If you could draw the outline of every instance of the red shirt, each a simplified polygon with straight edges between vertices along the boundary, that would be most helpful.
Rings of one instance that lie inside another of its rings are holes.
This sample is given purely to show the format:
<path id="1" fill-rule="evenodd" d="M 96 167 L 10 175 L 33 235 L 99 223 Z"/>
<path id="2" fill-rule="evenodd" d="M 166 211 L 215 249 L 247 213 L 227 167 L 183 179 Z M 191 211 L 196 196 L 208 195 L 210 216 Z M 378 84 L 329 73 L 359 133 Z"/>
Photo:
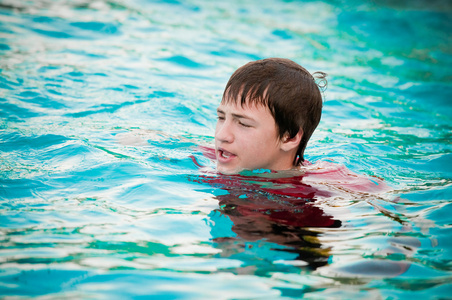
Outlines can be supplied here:
<path id="1" fill-rule="evenodd" d="M 363 196 L 389 190 L 387 186 L 381 179 L 375 178 L 371 181 L 366 177 L 355 174 L 344 166 L 325 161 L 312 164 L 306 161 L 299 171 L 289 173 L 279 172 L 270 172 L 262 173 L 250 172 L 246 175 L 223 175 L 216 172 L 206 172 L 199 177 L 197 181 L 207 183 L 227 191 L 228 193 L 217 197 L 220 201 L 220 207 L 231 219 L 234 223 L 253 220 L 260 222 L 264 221 L 281 225 L 299 227 L 337 227 L 341 223 L 330 216 L 325 214 L 322 209 L 314 204 L 317 199 L 325 199 L 334 197 Z M 215 152 L 213 148 L 200 147 L 206 158 L 215 159 Z M 200 167 L 195 158 L 192 160 Z"/>

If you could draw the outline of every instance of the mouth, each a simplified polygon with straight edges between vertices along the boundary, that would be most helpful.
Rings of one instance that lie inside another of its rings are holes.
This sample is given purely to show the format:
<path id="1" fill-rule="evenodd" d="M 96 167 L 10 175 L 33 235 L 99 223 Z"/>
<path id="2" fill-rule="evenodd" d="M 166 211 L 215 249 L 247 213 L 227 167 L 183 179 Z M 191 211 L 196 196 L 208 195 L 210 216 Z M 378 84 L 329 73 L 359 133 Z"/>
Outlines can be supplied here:
<path id="1" fill-rule="evenodd" d="M 232 159 L 236 157 L 236 155 L 230 152 L 225 150 L 226 149 L 218 148 L 217 151 L 217 160 L 222 163 L 226 163 L 231 161 Z"/>

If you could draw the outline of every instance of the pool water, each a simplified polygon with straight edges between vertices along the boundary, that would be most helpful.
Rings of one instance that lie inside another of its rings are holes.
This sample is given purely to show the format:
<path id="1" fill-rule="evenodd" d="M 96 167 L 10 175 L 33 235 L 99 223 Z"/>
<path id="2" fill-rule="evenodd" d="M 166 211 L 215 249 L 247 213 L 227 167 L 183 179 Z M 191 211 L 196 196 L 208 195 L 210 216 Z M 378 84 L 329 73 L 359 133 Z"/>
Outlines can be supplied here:
<path id="1" fill-rule="evenodd" d="M 84 298 L 231 299 L 414 299 L 445 299 L 452 296 L 452 149 L 451 142 L 452 116 L 452 6 L 449 1 L 321 1 L 203 1 L 199 0 L 175 1 L 2 0 L 0 10 L 0 297 Z M 286 57 L 311 70 L 329 73 L 322 120 L 308 146 L 306 157 L 314 166 L 326 166 L 357 174 L 359 190 L 347 188 L 349 181 L 319 176 L 304 184 L 264 170 L 233 176 L 220 176 L 214 172 L 215 163 L 202 150 L 212 145 L 218 104 L 227 80 L 234 70 L 249 61 L 269 57 Z M 389 187 L 370 192 L 363 187 L 370 184 Z"/>

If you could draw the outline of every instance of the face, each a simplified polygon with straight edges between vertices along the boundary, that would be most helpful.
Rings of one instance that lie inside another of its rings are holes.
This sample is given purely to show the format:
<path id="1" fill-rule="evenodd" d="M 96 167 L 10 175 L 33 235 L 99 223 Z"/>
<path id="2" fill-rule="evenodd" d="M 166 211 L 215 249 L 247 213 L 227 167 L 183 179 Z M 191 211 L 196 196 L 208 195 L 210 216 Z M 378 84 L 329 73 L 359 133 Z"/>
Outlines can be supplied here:
<path id="1" fill-rule="evenodd" d="M 255 104 L 241 106 L 234 103 L 221 103 L 217 110 L 218 118 L 215 135 L 215 149 L 217 161 L 217 170 L 222 173 L 227 174 L 233 174 L 245 170 L 263 169 L 280 170 L 292 168 L 292 164 L 283 159 L 283 152 L 281 148 L 282 143 L 279 137 L 275 121 L 268 108 L 261 105 L 253 105 Z"/>

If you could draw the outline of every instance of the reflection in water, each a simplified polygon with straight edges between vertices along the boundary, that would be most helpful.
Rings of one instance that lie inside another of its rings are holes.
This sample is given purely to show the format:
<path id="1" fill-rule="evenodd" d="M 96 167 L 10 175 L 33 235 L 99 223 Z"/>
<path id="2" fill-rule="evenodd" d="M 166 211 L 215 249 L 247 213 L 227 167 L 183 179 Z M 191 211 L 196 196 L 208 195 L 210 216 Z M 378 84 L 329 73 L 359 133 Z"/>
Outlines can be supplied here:
<path id="1" fill-rule="evenodd" d="M 237 237 L 225 237 L 214 234 L 214 241 L 220 244 L 225 243 L 229 244 L 230 239 L 242 239 L 248 241 L 256 241 L 261 240 L 283 246 L 271 250 L 284 251 L 294 254 L 296 260 L 301 260 L 307 263 L 309 267 L 313 269 L 328 264 L 329 249 L 324 247 L 317 238 L 319 233 L 311 229 L 321 227 L 332 227 L 336 228 L 341 226 L 341 222 L 328 215 L 319 207 L 314 205 L 317 197 L 327 197 L 329 193 L 302 183 L 303 176 L 281 177 L 284 173 L 262 173 L 264 174 L 244 175 L 217 176 L 211 177 L 205 176 L 200 180 L 221 188 L 228 193 L 217 196 L 220 208 L 211 214 L 211 218 L 217 218 L 212 223 L 217 224 L 216 220 L 225 216 L 232 222 L 231 229 Z M 223 221 L 220 225 L 225 226 Z M 216 232 L 214 228 L 211 232 Z"/>
<path id="2" fill-rule="evenodd" d="M 407 224 L 397 216 L 373 201 L 391 189 L 379 178 L 369 178 L 355 174 L 343 166 L 323 161 L 315 164 L 306 163 L 300 170 L 293 170 L 276 172 L 265 170 L 245 171 L 238 175 L 224 175 L 204 169 L 204 174 L 195 180 L 221 189 L 225 194 L 216 195 L 220 208 L 215 210 L 209 215 L 212 221 L 212 237 L 220 248 L 231 248 L 231 241 L 237 241 L 238 247 L 243 247 L 243 241 L 272 243 L 275 247 L 271 250 L 294 254 L 290 259 L 304 261 L 310 269 L 314 269 L 327 265 L 334 245 L 322 243 L 319 238 L 322 231 L 318 228 L 339 228 L 349 213 L 332 216 L 330 211 L 326 213 L 318 202 L 326 201 L 332 203 L 339 199 L 360 203 L 366 203 L 378 211 L 380 215 L 387 217 L 402 225 L 402 232 Z M 387 262 L 383 271 L 387 276 L 395 276 L 407 270 L 409 264 L 397 262 Z M 380 249 L 380 254 L 389 255 L 403 252 L 398 249 L 399 240 Z M 201 147 L 202 152 L 207 158 L 214 159 L 213 149 Z M 375 269 L 364 261 L 363 273 L 370 272 Z M 232 235 L 224 230 L 225 222 L 220 218 L 227 218 Z M 193 156 L 193 161 L 200 167 L 202 167 Z M 406 253 L 410 256 L 416 247 Z M 223 230 L 216 229 L 219 225 Z M 350 270 L 341 270 L 346 273 Z"/>
<path id="3" fill-rule="evenodd" d="M 317 238 L 318 233 L 314 231 L 309 230 L 310 227 L 339 227 L 341 222 L 334 219 L 330 216 L 325 215 L 321 209 L 312 205 L 305 199 L 298 199 L 294 198 L 284 199 L 275 199 L 267 200 L 268 202 L 272 201 L 272 205 L 264 206 L 260 202 L 266 197 L 258 194 L 245 199 L 237 198 L 237 195 L 231 194 L 219 196 L 221 208 L 220 210 L 223 214 L 228 216 L 233 223 L 232 230 L 241 238 L 251 241 L 261 239 L 287 247 L 284 251 L 292 252 L 298 255 L 296 258 L 307 262 L 312 269 L 327 264 L 329 254 L 327 250 L 323 249 Z M 299 203 L 289 203 L 295 201 Z"/>

